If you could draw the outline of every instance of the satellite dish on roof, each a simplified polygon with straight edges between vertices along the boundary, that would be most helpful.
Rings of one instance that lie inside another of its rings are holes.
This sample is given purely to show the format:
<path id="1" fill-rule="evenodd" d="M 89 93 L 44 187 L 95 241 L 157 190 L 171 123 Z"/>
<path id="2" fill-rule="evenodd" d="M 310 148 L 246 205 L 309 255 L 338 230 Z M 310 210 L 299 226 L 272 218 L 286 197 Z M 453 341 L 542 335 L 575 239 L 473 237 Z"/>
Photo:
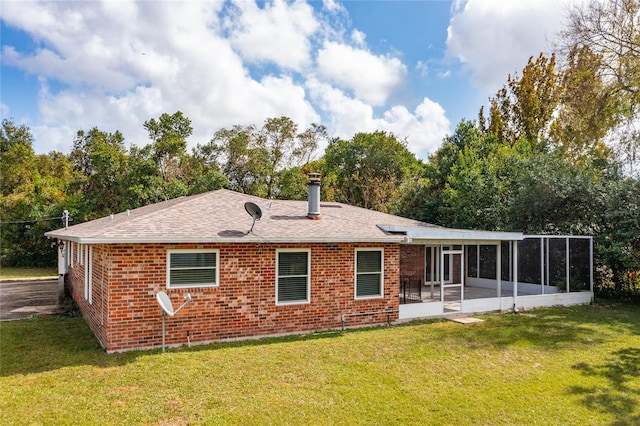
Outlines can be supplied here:
<path id="1" fill-rule="evenodd" d="M 246 233 L 248 234 L 252 234 L 253 230 L 256 220 L 260 220 L 262 216 L 262 212 L 259 206 L 256 204 L 252 202 L 246 202 L 244 205 L 245 209 L 249 215 L 253 218 L 253 223 L 250 230 Z"/>
<path id="2" fill-rule="evenodd" d="M 157 293 L 156 297 L 159 304 L 162 309 L 162 350 L 164 354 L 165 348 L 165 316 L 168 315 L 172 317 L 185 306 L 192 301 L 190 294 L 185 295 L 185 302 L 175 310 L 169 297 L 165 292 L 161 291 Z"/>

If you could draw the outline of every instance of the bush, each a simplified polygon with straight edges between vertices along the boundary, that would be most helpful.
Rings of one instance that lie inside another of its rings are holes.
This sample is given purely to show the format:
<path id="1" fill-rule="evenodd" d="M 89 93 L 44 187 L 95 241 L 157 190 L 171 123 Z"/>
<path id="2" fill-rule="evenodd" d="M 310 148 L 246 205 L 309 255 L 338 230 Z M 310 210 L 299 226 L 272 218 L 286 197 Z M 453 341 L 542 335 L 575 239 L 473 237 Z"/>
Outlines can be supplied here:
<path id="1" fill-rule="evenodd" d="M 594 295 L 598 298 L 626 301 L 640 303 L 640 271 L 628 271 L 622 275 L 620 280 L 615 281 L 613 271 L 609 268 L 603 265 L 597 265 L 595 273 L 595 278 Z"/>

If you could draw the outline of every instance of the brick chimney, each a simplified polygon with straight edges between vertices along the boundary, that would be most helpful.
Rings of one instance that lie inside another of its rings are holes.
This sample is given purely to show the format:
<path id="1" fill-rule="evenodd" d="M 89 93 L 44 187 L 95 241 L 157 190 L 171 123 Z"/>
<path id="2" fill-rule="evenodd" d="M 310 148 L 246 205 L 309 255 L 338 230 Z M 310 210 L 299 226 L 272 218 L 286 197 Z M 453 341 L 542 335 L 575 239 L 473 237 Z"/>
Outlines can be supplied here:
<path id="1" fill-rule="evenodd" d="M 308 213 L 307 217 L 310 219 L 317 220 L 321 219 L 320 214 L 320 173 L 309 173 L 308 188 Z"/>

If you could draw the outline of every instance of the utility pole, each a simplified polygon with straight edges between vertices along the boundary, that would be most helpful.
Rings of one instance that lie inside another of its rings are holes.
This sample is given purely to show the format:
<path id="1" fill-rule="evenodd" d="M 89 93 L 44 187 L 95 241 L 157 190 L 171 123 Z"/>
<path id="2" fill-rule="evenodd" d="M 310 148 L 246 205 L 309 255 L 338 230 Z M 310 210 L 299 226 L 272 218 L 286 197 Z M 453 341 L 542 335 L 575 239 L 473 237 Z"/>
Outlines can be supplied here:
<path id="1" fill-rule="evenodd" d="M 62 219 L 63 219 L 65 229 L 69 229 L 68 228 L 69 221 L 70 219 L 68 210 L 64 210 L 63 213 Z"/>

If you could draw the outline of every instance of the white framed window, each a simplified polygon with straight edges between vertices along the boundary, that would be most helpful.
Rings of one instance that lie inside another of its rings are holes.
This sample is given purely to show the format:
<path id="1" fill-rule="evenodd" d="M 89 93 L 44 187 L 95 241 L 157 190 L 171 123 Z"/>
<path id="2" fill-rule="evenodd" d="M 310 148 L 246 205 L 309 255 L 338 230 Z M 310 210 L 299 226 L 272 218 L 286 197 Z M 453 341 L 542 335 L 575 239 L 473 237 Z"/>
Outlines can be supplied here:
<path id="1" fill-rule="evenodd" d="M 219 285 L 219 250 L 213 249 L 178 250 L 167 250 L 167 288 L 174 288 L 210 287 Z"/>
<path id="2" fill-rule="evenodd" d="M 380 248 L 376 248 L 368 249 L 356 249 L 355 264 L 355 299 L 378 298 L 383 297 L 383 293 L 384 249 Z"/>
<path id="3" fill-rule="evenodd" d="M 276 250 L 276 305 L 301 304 L 310 303 L 310 272 L 311 268 L 310 249 L 284 249 L 280 250 Z"/>

